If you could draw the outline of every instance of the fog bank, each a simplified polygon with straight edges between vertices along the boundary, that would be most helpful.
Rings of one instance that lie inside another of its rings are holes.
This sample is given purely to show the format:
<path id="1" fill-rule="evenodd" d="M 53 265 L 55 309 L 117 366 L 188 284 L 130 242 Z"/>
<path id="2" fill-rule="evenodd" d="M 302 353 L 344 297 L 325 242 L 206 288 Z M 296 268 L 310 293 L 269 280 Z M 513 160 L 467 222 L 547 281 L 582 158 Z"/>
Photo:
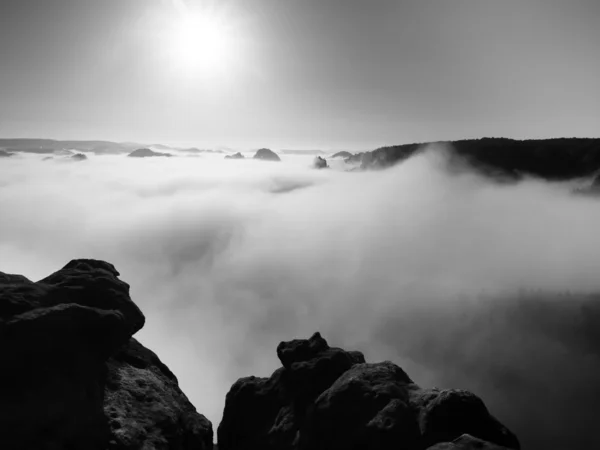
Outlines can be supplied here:
<path id="1" fill-rule="evenodd" d="M 600 398 L 599 299 L 591 294 L 600 293 L 600 209 L 596 198 L 571 195 L 570 185 L 528 180 L 515 185 L 497 184 L 469 172 L 446 171 L 444 158 L 430 151 L 385 171 L 361 173 L 310 169 L 312 157 L 283 155 L 281 163 L 224 160 L 219 156 L 135 159 L 122 156 L 92 156 L 83 162 L 43 161 L 38 156 L 21 155 L 0 161 L 0 271 L 23 274 L 36 281 L 76 258 L 106 259 L 116 266 L 148 321 L 137 337 L 170 367 L 193 404 L 217 426 L 221 417 L 226 392 L 237 378 L 248 375 L 269 375 L 279 364 L 274 351 L 278 342 L 320 331 L 331 345 L 364 351 L 368 361 L 394 360 L 419 384 L 469 389 L 481 396 L 493 414 L 516 433 L 525 448 L 576 448 L 600 446 L 591 422 L 599 412 L 592 399 Z"/>

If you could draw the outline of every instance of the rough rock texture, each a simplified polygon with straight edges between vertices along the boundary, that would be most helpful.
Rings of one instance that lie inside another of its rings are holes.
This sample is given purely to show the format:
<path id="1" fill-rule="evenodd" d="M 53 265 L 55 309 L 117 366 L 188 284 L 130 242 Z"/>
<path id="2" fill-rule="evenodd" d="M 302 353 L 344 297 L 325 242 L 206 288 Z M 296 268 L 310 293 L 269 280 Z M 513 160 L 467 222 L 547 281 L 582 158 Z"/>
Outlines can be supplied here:
<path id="1" fill-rule="evenodd" d="M 111 448 L 144 449 L 170 449 L 209 448 L 184 446 L 204 431 L 203 443 L 211 440 L 210 423 L 194 411 L 178 388 L 175 377 L 153 375 L 158 371 L 164 374 L 168 371 L 155 355 L 129 338 L 144 326 L 144 315 L 129 297 L 129 286 L 117 278 L 119 274 L 111 264 L 94 260 L 74 260 L 57 272 L 36 283 L 20 275 L 0 274 L 0 352 L 3 368 L 0 372 L 0 447 L 4 450 L 107 450 L 112 432 L 117 434 L 115 425 L 107 420 L 104 410 L 112 405 L 120 406 L 122 421 L 130 419 L 153 428 L 153 434 L 162 433 L 163 440 L 131 438 L 126 445 L 117 446 L 121 441 L 115 438 Z M 124 407 L 130 384 L 146 378 L 165 390 L 156 392 L 160 401 L 148 395 L 153 405 L 150 409 L 136 408 L 135 415 Z"/>
<path id="2" fill-rule="evenodd" d="M 451 442 L 445 442 L 439 443 L 429 448 L 428 450 L 505 450 L 508 448 L 484 441 L 467 434 L 465 434 Z"/>
<path id="3" fill-rule="evenodd" d="M 143 148 L 135 150 L 128 155 L 130 157 L 170 157 L 173 155 L 166 153 L 156 152 L 150 149 L 146 148 Z"/>
<path id="4" fill-rule="evenodd" d="M 243 155 L 239 152 L 236 153 L 232 155 L 227 155 L 226 154 L 225 159 L 245 159 L 244 155 Z"/>
<path id="5" fill-rule="evenodd" d="M 111 437 L 107 450 L 144 449 L 173 449 L 190 450 L 211 449 L 213 444 L 212 424 L 203 416 L 196 413 L 195 409 L 178 387 L 177 377 L 152 353 L 133 338 L 108 360 L 108 375 L 105 388 L 104 412 L 109 421 Z"/>
<path id="6" fill-rule="evenodd" d="M 481 400 L 469 392 L 457 390 L 424 389 L 415 384 L 401 368 L 388 361 L 375 364 L 366 364 L 362 354 L 329 347 L 326 341 L 317 333 L 307 340 L 295 340 L 278 344 L 277 354 L 283 366 L 275 371 L 270 378 L 249 377 L 238 380 L 227 395 L 223 418 L 218 430 L 218 442 L 220 450 L 272 449 L 326 450 L 345 449 L 426 449 L 441 442 L 458 449 L 501 448 L 519 449 L 519 443 L 516 437 L 490 414 Z"/>
<path id="7" fill-rule="evenodd" d="M 254 159 L 272 161 L 280 161 L 280 159 L 278 155 L 269 149 L 263 148 L 264 149 L 259 149 L 253 157 Z"/>
<path id="8" fill-rule="evenodd" d="M 327 168 L 329 167 L 326 159 L 323 158 L 319 156 L 318 156 L 314 159 L 313 164 L 313 166 L 318 169 L 322 169 Z"/>

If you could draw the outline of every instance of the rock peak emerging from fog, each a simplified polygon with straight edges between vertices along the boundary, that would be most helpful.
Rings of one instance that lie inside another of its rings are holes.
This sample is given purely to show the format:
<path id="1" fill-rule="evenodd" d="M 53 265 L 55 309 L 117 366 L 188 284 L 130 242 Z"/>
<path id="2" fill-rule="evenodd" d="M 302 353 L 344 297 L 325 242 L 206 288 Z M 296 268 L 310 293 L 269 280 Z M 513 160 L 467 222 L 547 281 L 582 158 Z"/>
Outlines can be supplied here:
<path id="1" fill-rule="evenodd" d="M 520 449 L 517 437 L 490 414 L 481 399 L 467 391 L 450 389 L 442 390 L 421 388 L 413 382 L 406 372 L 392 362 L 366 363 L 362 353 L 330 347 L 320 333 L 315 333 L 311 338 L 280 342 L 276 352 L 282 364 L 269 378 L 248 377 L 237 380 L 227 395 L 223 419 L 218 430 L 219 450 L 282 449 L 313 450 L 344 450 L 352 448 L 393 449 Z"/>
<path id="2" fill-rule="evenodd" d="M 135 150 L 128 155 L 130 157 L 170 157 L 173 155 L 166 153 L 156 152 L 150 149 L 146 148 L 143 148 Z"/>
<path id="3" fill-rule="evenodd" d="M 257 151 L 253 158 L 256 159 L 260 160 L 273 161 L 280 161 L 280 157 L 275 153 L 269 149 L 265 148 L 262 148 Z"/>

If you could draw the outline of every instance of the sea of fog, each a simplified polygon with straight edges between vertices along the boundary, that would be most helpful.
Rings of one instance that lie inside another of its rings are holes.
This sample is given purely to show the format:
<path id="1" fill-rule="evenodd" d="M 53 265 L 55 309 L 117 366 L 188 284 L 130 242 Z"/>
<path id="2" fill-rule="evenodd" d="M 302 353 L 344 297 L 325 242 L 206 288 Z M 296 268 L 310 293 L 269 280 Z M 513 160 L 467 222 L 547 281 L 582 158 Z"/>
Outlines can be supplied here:
<path id="1" fill-rule="evenodd" d="M 443 157 L 434 149 L 393 168 L 374 172 L 345 172 L 341 161 L 334 162 L 332 170 L 311 169 L 312 157 L 282 155 L 282 163 L 224 160 L 222 155 L 135 159 L 122 156 L 89 156 L 88 161 L 42 160 L 41 155 L 18 155 L 0 160 L 0 271 L 41 279 L 75 258 L 101 258 L 114 264 L 131 288 L 131 296 L 147 316 L 146 326 L 136 337 L 170 367 L 193 404 L 217 426 L 221 417 L 226 392 L 237 378 L 248 375 L 268 376 L 279 365 L 275 350 L 278 342 L 321 332 L 331 345 L 364 351 L 368 361 L 393 360 L 420 385 L 469 389 L 481 396 L 492 413 L 516 433 L 525 448 L 600 448 L 600 437 L 594 433 L 600 395 L 600 305 L 593 293 L 600 291 L 600 202 L 593 197 L 572 195 L 572 185 L 529 180 L 516 184 L 497 184 L 467 171 L 447 171 Z"/>

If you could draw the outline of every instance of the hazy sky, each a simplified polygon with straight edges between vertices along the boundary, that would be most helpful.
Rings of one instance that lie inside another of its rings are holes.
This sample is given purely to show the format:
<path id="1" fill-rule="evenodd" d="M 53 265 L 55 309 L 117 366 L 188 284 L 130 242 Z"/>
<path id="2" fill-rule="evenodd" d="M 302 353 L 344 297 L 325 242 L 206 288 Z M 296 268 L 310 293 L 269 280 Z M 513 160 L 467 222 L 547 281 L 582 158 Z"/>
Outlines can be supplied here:
<path id="1" fill-rule="evenodd" d="M 64 139 L 99 139 L 215 145 L 369 149 L 386 144 L 486 136 L 529 138 L 560 136 L 598 136 L 600 127 L 600 26 L 600 1 L 594 0 L 251 0 L 195 1 L 189 8 L 227 30 L 227 45 L 198 43 L 183 44 L 178 32 L 183 22 L 175 0 L 4 0 L 0 1 L 0 137 L 44 137 Z M 203 52 L 216 52 L 209 64 L 185 65 L 183 59 Z"/>

